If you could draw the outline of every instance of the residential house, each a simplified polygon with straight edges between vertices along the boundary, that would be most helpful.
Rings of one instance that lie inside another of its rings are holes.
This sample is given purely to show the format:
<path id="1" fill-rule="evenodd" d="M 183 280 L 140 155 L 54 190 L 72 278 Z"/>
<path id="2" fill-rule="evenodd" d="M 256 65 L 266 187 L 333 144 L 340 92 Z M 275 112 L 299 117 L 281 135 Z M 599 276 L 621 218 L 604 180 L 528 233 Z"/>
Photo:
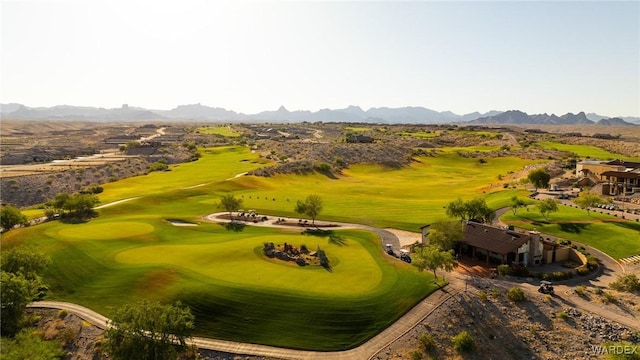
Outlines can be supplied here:
<path id="1" fill-rule="evenodd" d="M 576 164 L 576 176 L 589 179 L 596 183 L 603 183 L 602 192 L 603 195 L 629 195 L 635 193 L 640 193 L 640 163 L 620 160 L 606 161 L 581 161 Z"/>
<path id="2" fill-rule="evenodd" d="M 476 260 L 484 261 L 488 264 L 518 264 L 526 266 L 535 265 L 539 265 L 546 262 L 550 262 L 551 259 L 542 259 L 545 252 L 545 246 L 542 238 L 539 233 L 533 231 L 526 233 L 522 233 L 511 230 L 490 225 L 469 221 L 464 221 L 461 225 L 463 228 L 463 239 L 455 245 L 455 249 L 456 253 L 468 256 Z M 429 242 L 428 236 L 430 225 L 426 225 L 421 228 L 423 245 Z"/>

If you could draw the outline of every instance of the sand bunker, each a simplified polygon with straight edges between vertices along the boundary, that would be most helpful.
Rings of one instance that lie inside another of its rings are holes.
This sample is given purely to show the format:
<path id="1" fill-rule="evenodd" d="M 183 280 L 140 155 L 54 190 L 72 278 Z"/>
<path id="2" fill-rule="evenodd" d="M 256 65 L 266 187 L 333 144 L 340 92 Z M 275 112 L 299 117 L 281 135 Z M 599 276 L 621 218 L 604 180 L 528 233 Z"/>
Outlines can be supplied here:
<path id="1" fill-rule="evenodd" d="M 198 224 L 197 223 L 193 223 L 178 219 L 166 219 L 168 222 L 175 226 L 198 226 Z"/>

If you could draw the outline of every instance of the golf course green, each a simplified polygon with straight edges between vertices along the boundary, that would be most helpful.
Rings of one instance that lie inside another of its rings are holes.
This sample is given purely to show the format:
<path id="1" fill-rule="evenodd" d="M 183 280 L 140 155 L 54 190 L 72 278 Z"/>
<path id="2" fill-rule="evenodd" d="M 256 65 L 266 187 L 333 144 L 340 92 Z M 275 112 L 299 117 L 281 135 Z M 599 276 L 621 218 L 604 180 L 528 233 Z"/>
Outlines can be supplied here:
<path id="1" fill-rule="evenodd" d="M 205 215 L 221 211 L 218 205 L 221 196 L 229 193 L 242 200 L 243 207 L 271 217 L 300 216 L 294 212 L 296 202 L 312 194 L 318 194 L 325 205 L 318 219 L 401 229 L 417 232 L 422 225 L 445 218 L 444 207 L 457 198 L 469 199 L 480 196 L 494 209 L 508 206 L 513 195 L 525 196 L 526 191 L 503 186 L 509 174 L 537 161 L 510 157 L 488 157 L 483 163 L 472 157 L 461 156 L 455 149 L 445 149 L 434 156 L 416 157 L 408 167 L 393 169 L 377 165 L 355 165 L 332 177 L 317 173 L 305 175 L 276 175 L 271 177 L 237 176 L 271 163 L 245 147 L 220 147 L 201 150 L 202 156 L 198 161 L 171 166 L 169 171 L 152 173 L 107 184 L 99 196 L 102 205 L 127 200 L 98 210 L 100 216 L 85 223 L 71 224 L 55 221 L 10 231 L 2 236 L 2 247 L 31 246 L 48 254 L 53 260 L 43 279 L 50 287 L 49 299 L 78 303 L 109 316 L 121 305 L 147 299 L 168 303 L 179 300 L 190 306 L 196 317 L 196 335 L 310 350 L 341 350 L 357 346 L 388 326 L 437 288 L 432 275 L 384 254 L 379 235 L 365 230 L 345 229 L 315 235 L 301 232 L 299 228 L 285 229 L 251 226 L 229 228 L 225 225 L 206 221 Z M 266 257 L 262 252 L 263 243 L 306 245 L 312 252 L 319 247 L 326 252 L 331 267 L 305 266 Z M 620 227 L 621 235 L 638 233 L 634 226 Z M 575 213 L 562 217 L 563 221 L 587 215 Z"/>

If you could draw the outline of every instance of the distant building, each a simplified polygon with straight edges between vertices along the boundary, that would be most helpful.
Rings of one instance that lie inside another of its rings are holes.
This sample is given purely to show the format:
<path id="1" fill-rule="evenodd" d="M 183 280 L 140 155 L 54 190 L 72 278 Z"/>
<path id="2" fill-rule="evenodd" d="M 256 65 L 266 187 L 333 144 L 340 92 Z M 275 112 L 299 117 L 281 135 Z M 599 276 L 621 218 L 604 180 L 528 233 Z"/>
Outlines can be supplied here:
<path id="1" fill-rule="evenodd" d="M 635 193 L 640 193 L 640 162 L 630 162 L 621 160 L 605 161 L 591 161 L 581 161 L 576 164 L 576 176 L 579 178 L 587 178 L 594 183 L 603 183 L 603 195 L 629 195 Z"/>
<path id="2" fill-rule="evenodd" d="M 530 232 L 526 234 L 507 229 L 470 221 L 466 221 L 462 223 L 463 229 L 463 239 L 455 245 L 456 253 L 468 256 L 476 260 L 484 261 L 488 264 L 506 264 L 513 265 L 518 264 L 526 266 L 533 265 L 539 265 L 545 262 L 551 262 L 553 259 L 544 259 L 545 249 L 542 237 L 536 232 Z M 428 236 L 430 225 L 426 225 L 421 228 L 423 245 L 429 243 Z"/>

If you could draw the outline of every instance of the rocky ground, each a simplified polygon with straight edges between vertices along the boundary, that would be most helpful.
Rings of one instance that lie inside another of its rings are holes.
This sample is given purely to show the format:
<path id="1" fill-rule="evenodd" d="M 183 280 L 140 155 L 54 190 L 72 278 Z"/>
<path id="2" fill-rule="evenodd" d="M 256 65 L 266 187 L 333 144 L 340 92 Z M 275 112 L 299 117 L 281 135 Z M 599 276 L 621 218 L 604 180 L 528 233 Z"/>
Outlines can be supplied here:
<path id="1" fill-rule="evenodd" d="M 530 296 L 523 302 L 515 303 L 506 297 L 507 288 L 500 285 L 486 289 L 463 292 L 450 299 L 409 332 L 375 356 L 378 360 L 423 358 L 458 359 L 594 359 L 601 358 L 598 354 L 596 347 L 623 340 L 628 341 L 636 345 L 640 344 L 640 332 L 600 317 L 567 305 L 556 297 L 542 295 Z M 474 344 L 471 351 L 460 353 L 453 349 L 452 338 L 462 331 L 466 331 L 471 335 Z M 434 345 L 430 350 L 426 351 L 419 340 L 420 334 L 426 334 L 432 338 Z M 632 311 L 640 313 L 636 298 L 627 300 L 627 306 L 636 306 Z M 637 351 L 640 355 L 640 346 Z"/>

